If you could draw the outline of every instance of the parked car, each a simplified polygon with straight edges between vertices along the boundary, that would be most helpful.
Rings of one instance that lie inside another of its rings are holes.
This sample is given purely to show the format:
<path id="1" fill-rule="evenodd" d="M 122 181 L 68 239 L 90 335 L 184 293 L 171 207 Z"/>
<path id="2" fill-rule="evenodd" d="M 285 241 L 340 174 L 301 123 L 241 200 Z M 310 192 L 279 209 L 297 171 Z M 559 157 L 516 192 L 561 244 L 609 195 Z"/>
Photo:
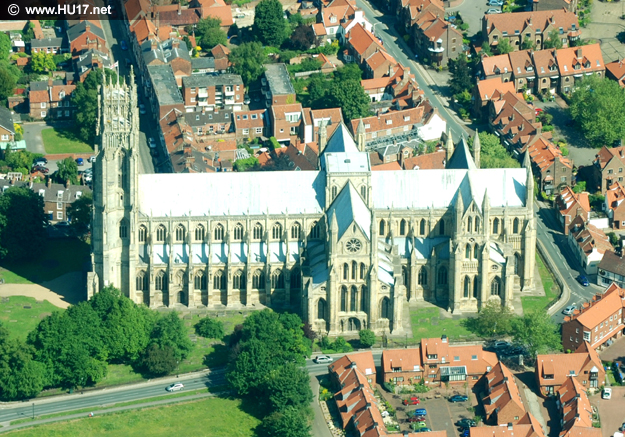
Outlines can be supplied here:
<path id="1" fill-rule="evenodd" d="M 414 431 L 416 432 L 429 432 L 433 431 L 429 428 L 425 427 L 426 428 L 419 428 Z"/>
<path id="2" fill-rule="evenodd" d="M 245 95 L 244 97 L 244 101 L 242 102 L 246 105 L 249 105 L 251 101 L 249 95 Z"/>
<path id="3" fill-rule="evenodd" d="M 35 172 L 40 172 L 44 174 L 47 174 L 49 171 L 49 169 L 41 165 L 35 165 L 32 169 L 31 171 L 34 173 Z"/>
<path id="4" fill-rule="evenodd" d="M 469 429 L 464 429 L 461 435 L 463 437 L 469 437 L 470 431 Z"/>
<path id="5" fill-rule="evenodd" d="M 416 409 L 413 414 L 415 416 L 427 416 L 427 412 L 426 409 L 422 408 L 418 408 L 420 409 Z"/>
<path id="6" fill-rule="evenodd" d="M 402 402 L 403 405 L 419 405 L 420 403 L 420 401 L 418 397 L 411 397 L 408 399 L 404 399 Z"/>
<path id="7" fill-rule="evenodd" d="M 587 278 L 583 275 L 579 275 L 577 278 L 577 281 L 582 285 L 585 287 L 589 286 L 589 282 Z"/>
<path id="8" fill-rule="evenodd" d="M 425 417 L 421 416 L 412 416 L 407 419 L 409 423 L 412 423 L 425 422 Z"/>
<path id="9" fill-rule="evenodd" d="M 503 349 L 510 347 L 512 345 L 508 342 L 499 340 L 501 341 L 496 341 L 492 344 L 492 348 L 496 350 Z"/>
<path id="10" fill-rule="evenodd" d="M 501 0 L 489 0 L 487 4 L 489 6 L 496 6 L 500 7 L 503 6 L 503 1 Z"/>
<path id="11" fill-rule="evenodd" d="M 498 14 L 503 12 L 500 9 L 490 8 L 486 11 L 486 14 Z"/>
<path id="12" fill-rule="evenodd" d="M 456 422 L 457 427 L 458 426 L 464 428 L 468 428 L 477 426 L 476 422 L 474 420 L 467 418 L 463 418 Z"/>
<path id="13" fill-rule="evenodd" d="M 56 223 L 54 226 L 61 228 L 66 228 L 70 226 L 70 223 L 66 221 L 63 221 Z"/>
<path id="14" fill-rule="evenodd" d="M 88 182 L 86 183 L 92 182 L 92 175 L 87 173 L 84 173 L 82 178 L 84 182 Z"/>
<path id="15" fill-rule="evenodd" d="M 88 158 L 88 162 L 93 163 L 96 161 L 96 156 L 91 156 Z"/>
<path id="16" fill-rule="evenodd" d="M 455 395 L 449 398 L 450 403 L 451 402 L 454 403 L 459 402 L 463 402 L 468 401 L 468 397 L 464 395 Z"/>
<path id="17" fill-rule="evenodd" d="M 150 137 L 148 140 L 149 147 L 152 148 L 156 148 L 156 144 L 154 138 Z"/>
<path id="18" fill-rule="evenodd" d="M 331 363 L 333 360 L 333 358 L 329 356 L 325 355 L 317 355 L 313 360 L 316 364 Z"/>
<path id="19" fill-rule="evenodd" d="M 608 387 L 607 387 L 603 389 L 602 398 L 603 399 L 607 400 L 611 399 L 612 389 Z"/>
<path id="20" fill-rule="evenodd" d="M 381 412 L 381 415 L 383 418 L 390 417 L 390 413 L 386 410 L 385 410 Z"/>
<path id="21" fill-rule="evenodd" d="M 144 104 L 140 104 L 139 106 L 139 110 L 140 114 L 146 114 L 145 104 L 144 106 Z"/>
<path id="22" fill-rule="evenodd" d="M 569 315 L 573 314 L 576 309 L 576 307 L 575 305 L 571 305 L 569 306 L 568 306 L 564 309 L 563 309 L 562 313 L 565 315 Z"/>
<path id="23" fill-rule="evenodd" d="M 78 166 L 83 166 L 84 164 L 84 159 L 82 158 L 78 158 L 77 157 L 76 162 Z"/>
<path id="24" fill-rule="evenodd" d="M 48 163 L 48 160 L 44 157 L 39 157 L 34 159 L 33 165 L 44 165 Z"/>
<path id="25" fill-rule="evenodd" d="M 170 392 L 182 390 L 184 387 L 185 386 L 181 383 L 174 383 L 167 387 L 166 390 Z"/>
<path id="26" fill-rule="evenodd" d="M 427 428 L 427 424 L 423 421 L 419 422 L 415 422 L 413 426 L 413 427 L 417 429 L 422 428 Z"/>
<path id="27" fill-rule="evenodd" d="M 125 40 L 122 40 L 120 43 L 121 48 L 125 51 L 128 50 L 128 46 Z"/>

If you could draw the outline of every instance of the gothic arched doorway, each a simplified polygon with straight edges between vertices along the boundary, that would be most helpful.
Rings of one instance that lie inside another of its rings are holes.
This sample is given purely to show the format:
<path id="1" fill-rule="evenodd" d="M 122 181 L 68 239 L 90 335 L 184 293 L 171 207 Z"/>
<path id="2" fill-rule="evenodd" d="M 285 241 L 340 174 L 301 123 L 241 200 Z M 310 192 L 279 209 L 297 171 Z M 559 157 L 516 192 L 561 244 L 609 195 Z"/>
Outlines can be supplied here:
<path id="1" fill-rule="evenodd" d="M 361 327 L 361 323 L 359 319 L 355 318 L 349 318 L 347 326 L 348 327 L 348 331 L 360 331 Z"/>

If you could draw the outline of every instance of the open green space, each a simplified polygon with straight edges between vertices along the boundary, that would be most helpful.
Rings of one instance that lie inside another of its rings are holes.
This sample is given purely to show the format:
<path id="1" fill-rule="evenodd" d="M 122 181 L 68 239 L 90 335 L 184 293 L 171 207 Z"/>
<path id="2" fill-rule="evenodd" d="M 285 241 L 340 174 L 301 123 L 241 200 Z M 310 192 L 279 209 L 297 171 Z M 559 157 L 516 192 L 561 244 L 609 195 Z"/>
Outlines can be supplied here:
<path id="1" fill-rule="evenodd" d="M 462 319 L 458 319 L 444 318 L 440 316 L 440 310 L 437 306 L 433 308 L 427 308 L 411 309 L 410 313 L 412 328 L 412 343 L 418 343 L 423 338 L 435 338 L 444 335 L 453 340 L 467 340 L 476 338 L 476 336 L 462 326 Z M 411 342 L 410 337 L 406 341 Z"/>
<path id="2" fill-rule="evenodd" d="M 45 150 L 47 154 L 74 153 L 93 153 L 93 148 L 79 139 L 71 129 L 61 128 L 48 128 L 41 131 L 42 138 Z"/>
<path id="3" fill-rule="evenodd" d="M 39 252 L 38 256 L 34 257 L 30 260 L 17 263 L 12 263 L 4 261 L 0 262 L 0 277 L 7 283 L 25 284 L 38 283 L 49 281 L 70 272 L 83 270 L 83 265 L 89 258 L 90 249 L 88 244 L 76 238 L 68 238 L 43 241 L 41 245 L 33 250 Z"/>
<path id="4" fill-rule="evenodd" d="M 22 437 L 42 437 L 63 436 L 84 437 L 100 436 L 115 437 L 149 436 L 153 437 L 179 435 L 221 437 L 241 437 L 254 436 L 254 429 L 259 425 L 260 420 L 248 413 L 240 400 L 217 398 L 210 398 L 198 401 L 105 415 L 59 423 L 38 426 L 24 430 L 13 432 L 7 435 Z"/>
<path id="5" fill-rule="evenodd" d="M 29 332 L 39 323 L 41 319 L 55 311 L 62 310 L 47 301 L 37 301 L 35 298 L 22 296 L 1 297 L 0 306 L 0 321 L 4 327 L 8 330 L 11 335 L 19 338 L 25 340 Z"/>
<path id="6" fill-rule="evenodd" d="M 546 309 L 546 308 L 552 301 L 558 297 L 559 293 L 559 288 L 554 279 L 551 273 L 545 265 L 540 255 L 537 252 L 536 257 L 536 263 L 538 267 L 540 277 L 542 281 L 545 292 L 545 297 L 521 297 L 522 305 L 524 313 L 539 310 L 541 311 Z"/>

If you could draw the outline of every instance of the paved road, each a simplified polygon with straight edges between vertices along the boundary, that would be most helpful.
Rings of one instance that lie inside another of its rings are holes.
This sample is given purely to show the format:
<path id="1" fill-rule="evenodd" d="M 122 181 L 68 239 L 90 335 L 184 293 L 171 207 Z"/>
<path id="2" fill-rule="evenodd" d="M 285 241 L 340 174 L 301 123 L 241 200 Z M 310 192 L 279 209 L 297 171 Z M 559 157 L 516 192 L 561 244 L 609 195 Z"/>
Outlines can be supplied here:
<path id="1" fill-rule="evenodd" d="M 46 154 L 45 149 L 43 143 L 41 132 L 43 130 L 50 127 L 45 123 L 47 122 L 27 122 L 23 123 L 24 131 L 23 138 L 26 143 L 26 147 L 28 151 L 35 153 Z"/>
<path id="2" fill-rule="evenodd" d="M 419 87 L 425 92 L 425 97 L 429 99 L 432 105 L 438 109 L 442 117 L 447 121 L 447 125 L 450 129 L 456 142 L 463 136 L 467 136 L 467 131 L 465 127 L 453 113 L 447 109 L 447 101 L 432 91 L 430 79 L 421 66 L 412 60 L 414 55 L 393 27 L 396 21 L 395 17 L 390 16 L 373 9 L 369 3 L 363 0 L 357 0 L 357 6 L 364 10 L 367 18 L 374 27 L 374 32 L 377 37 L 382 39 L 385 49 L 398 61 L 405 66 L 409 67 L 414 75 Z"/>

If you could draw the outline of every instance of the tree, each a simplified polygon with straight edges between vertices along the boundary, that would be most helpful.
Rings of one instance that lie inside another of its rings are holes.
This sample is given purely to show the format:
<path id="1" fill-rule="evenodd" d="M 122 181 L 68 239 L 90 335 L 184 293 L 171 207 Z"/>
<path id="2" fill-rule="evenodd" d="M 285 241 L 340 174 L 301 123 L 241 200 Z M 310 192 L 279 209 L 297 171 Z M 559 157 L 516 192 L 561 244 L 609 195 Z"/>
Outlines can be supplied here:
<path id="1" fill-rule="evenodd" d="M 32 57 L 30 63 L 30 67 L 33 72 L 40 73 L 52 71 L 56 70 L 56 64 L 53 57 L 54 55 L 50 53 L 37 52 L 32 54 Z"/>
<path id="2" fill-rule="evenodd" d="M 29 21 L 23 30 L 23 38 L 24 42 L 29 42 L 33 39 L 35 38 L 34 29 L 34 24 L 30 21 Z"/>
<path id="3" fill-rule="evenodd" d="M 176 360 L 181 361 L 187 357 L 194 345 L 188 337 L 184 324 L 176 312 L 169 312 L 157 320 L 151 335 L 151 343 L 157 344 L 162 349 L 169 347 L 172 349 Z"/>
<path id="4" fill-rule="evenodd" d="M 620 243 L 619 237 L 613 232 L 609 232 L 607 235 L 611 244 L 616 248 L 616 247 L 620 247 L 619 241 Z"/>
<path id="5" fill-rule="evenodd" d="M 171 347 L 165 346 L 161 348 L 156 344 L 152 344 L 145 352 L 142 357 L 140 363 L 140 368 L 149 375 L 156 376 L 163 376 L 172 373 L 176 368 L 178 364 L 173 350 Z"/>
<path id="6" fill-rule="evenodd" d="M 499 302 L 489 301 L 484 305 L 476 318 L 468 319 L 466 321 L 468 329 L 480 336 L 486 338 L 502 336 L 507 335 L 511 333 L 514 314 L 507 306 L 502 306 Z"/>
<path id="7" fill-rule="evenodd" d="M 547 312 L 543 310 L 541 311 L 534 311 L 524 314 L 523 317 L 517 317 L 513 323 L 513 333 L 515 342 L 526 346 L 532 357 L 536 357 L 537 354 L 542 354 L 562 350 L 561 339 L 559 331 L 559 326 L 553 322 Z"/>
<path id="8" fill-rule="evenodd" d="M 204 50 L 209 51 L 216 46 L 220 44 L 225 45 L 227 42 L 227 35 L 221 28 L 221 19 L 212 17 L 208 17 L 199 21 L 196 26 L 195 31 L 196 36 L 200 38 L 199 44 L 203 47 Z"/>
<path id="9" fill-rule="evenodd" d="M 9 332 L 0 324 L 0 398 L 7 401 L 31 398 L 36 396 L 43 388 L 45 384 L 45 367 L 42 363 L 37 362 L 32 359 L 33 349 L 25 344 L 20 340 L 14 338 L 10 338 Z"/>
<path id="10" fill-rule="evenodd" d="M 545 49 L 549 49 L 553 48 L 557 49 L 561 49 L 563 46 L 558 30 L 554 29 L 554 30 L 550 31 L 546 40 L 544 40 L 543 44 L 543 48 Z"/>
<path id="11" fill-rule="evenodd" d="M 621 109 L 625 107 L 625 89 L 621 88 L 616 81 L 598 77 L 593 75 L 586 78 L 573 90 L 570 103 L 570 114 L 582 131 L 586 139 L 595 147 L 606 145 L 610 146 L 617 140 L 625 138 L 625 112 Z"/>
<path id="12" fill-rule="evenodd" d="M 256 6 L 255 10 L 254 25 L 254 34 L 264 45 L 279 47 L 283 42 L 286 36 L 286 29 L 287 23 L 284 17 L 282 6 L 279 0 L 261 0 Z"/>
<path id="13" fill-rule="evenodd" d="M 27 187 L 13 187 L 4 192 L 0 199 L 0 256 L 6 260 L 17 261 L 33 257 L 33 248 L 40 246 L 42 241 L 46 239 L 44 225 L 47 221 L 43 209 L 44 205 L 42 197 L 37 194 Z"/>
<path id="14" fill-rule="evenodd" d="M 573 191 L 576 193 L 580 193 L 585 191 L 586 189 L 586 181 L 577 181 L 575 186 L 573 187 Z"/>
<path id="15" fill-rule="evenodd" d="M 216 339 L 221 340 L 225 336 L 223 324 L 221 321 L 207 316 L 196 323 L 195 328 L 196 334 L 206 338 Z"/>
<path id="16" fill-rule="evenodd" d="M 0 60 L 8 60 L 10 52 L 11 52 L 11 42 L 10 38 L 6 33 L 2 32 L 1 34 L 0 32 Z"/>
<path id="17" fill-rule="evenodd" d="M 300 409 L 309 405 L 313 398 L 310 386 L 310 377 L 307 370 L 300 368 L 293 363 L 285 363 L 284 365 L 274 370 L 269 374 L 265 384 L 265 392 L 268 397 L 269 404 L 272 410 L 281 411 L 287 408 L 292 407 Z"/>
<path id="18" fill-rule="evenodd" d="M 22 126 L 20 124 L 14 123 L 15 136 L 14 134 L 15 141 L 21 141 L 23 138 L 24 131 Z"/>
<path id="19" fill-rule="evenodd" d="M 248 171 L 256 169 L 259 164 L 258 158 L 254 156 L 250 156 L 249 158 L 242 159 L 238 159 L 234 162 L 233 166 L 236 171 L 241 172 Z"/>
<path id="20" fill-rule="evenodd" d="M 315 34 L 311 26 L 300 23 L 294 30 L 290 38 L 291 45 L 295 50 L 304 51 L 310 49 L 314 44 L 316 40 Z"/>
<path id="21" fill-rule="evenodd" d="M 76 162 L 73 158 L 69 157 L 57 162 L 57 170 L 53 176 L 54 180 L 58 183 L 64 183 L 68 181 L 74 185 L 78 185 L 78 167 Z"/>
<path id="22" fill-rule="evenodd" d="M 338 69 L 334 73 L 334 78 L 336 81 L 343 82 L 351 80 L 360 81 L 362 78 L 362 71 L 359 66 L 355 63 L 349 63 Z"/>
<path id="23" fill-rule="evenodd" d="M 534 49 L 536 45 L 535 42 L 526 37 L 524 37 L 523 40 L 521 47 L 522 50 L 525 50 Z"/>
<path id="24" fill-rule="evenodd" d="M 67 214 L 70 218 L 70 223 L 77 235 L 83 235 L 88 232 L 91 222 L 93 206 L 93 197 L 91 192 L 87 192 L 82 194 L 80 198 L 76 199 L 67 209 Z"/>
<path id="25" fill-rule="evenodd" d="M 77 83 L 76 88 L 72 94 L 72 105 L 82 109 L 76 112 L 75 117 L 75 124 L 77 128 L 77 135 L 83 141 L 91 145 L 95 139 L 98 105 L 97 100 L 98 94 L 97 90 L 98 86 L 102 84 L 102 69 L 95 69 L 89 73 L 83 83 Z M 104 73 L 107 81 L 110 80 L 114 82 L 117 80 L 117 75 L 113 69 L 104 69 Z"/>
<path id="26" fill-rule="evenodd" d="M 360 345 L 365 348 L 369 348 L 373 346 L 375 344 L 376 338 L 375 334 L 373 331 L 366 329 L 359 331 L 359 335 Z"/>
<path id="27" fill-rule="evenodd" d="M 16 84 L 16 80 L 13 76 L 5 66 L 0 66 L 0 100 L 5 102 L 8 97 L 13 95 L 13 91 Z"/>
<path id="28" fill-rule="evenodd" d="M 253 339 L 246 342 L 243 346 L 239 346 L 239 352 L 235 360 L 230 362 L 227 374 L 227 380 L 237 392 L 240 395 L 249 395 L 262 398 L 264 394 L 262 387 L 271 371 L 276 370 L 282 363 L 278 362 L 271 353 L 268 345 L 256 339 Z"/>
<path id="29" fill-rule="evenodd" d="M 308 409 L 302 411 L 295 408 L 287 408 L 286 410 L 275 412 L 265 417 L 260 426 L 261 430 L 258 435 L 289 437 L 310 437 L 310 433 L 311 429 L 309 423 L 308 417 L 310 413 Z"/>
<path id="30" fill-rule="evenodd" d="M 481 50 L 482 55 L 491 56 L 493 55 L 492 50 L 488 42 L 489 41 L 486 41 L 482 43 Z"/>
<path id="31" fill-rule="evenodd" d="M 519 162 L 510 156 L 510 155 L 501 143 L 499 138 L 496 135 L 485 132 L 479 132 L 479 136 L 481 145 L 480 162 L 481 168 L 519 168 L 520 166 Z M 473 137 L 470 137 L 468 143 L 472 148 Z"/>
<path id="32" fill-rule="evenodd" d="M 497 49 L 499 54 L 507 54 L 513 51 L 514 51 L 514 47 L 512 46 L 507 38 L 501 38 L 499 42 Z"/>
<path id="33" fill-rule="evenodd" d="M 242 44 L 232 50 L 229 60 L 231 62 L 233 71 L 237 74 L 241 75 L 243 81 L 246 87 L 247 87 L 261 76 L 265 70 L 263 64 L 265 60 L 261 44 L 257 42 L 251 42 Z"/>
<path id="34" fill-rule="evenodd" d="M 453 94 L 458 94 L 473 87 L 472 77 L 467 58 L 463 53 L 456 59 L 450 59 L 449 64 L 449 71 L 451 75 L 449 82 L 450 88 Z"/>
<path id="35" fill-rule="evenodd" d="M 331 86 L 328 101 L 330 107 L 338 107 L 342 108 L 343 116 L 347 122 L 363 117 L 367 117 L 371 114 L 369 108 L 370 99 L 359 81 L 351 80 L 346 81 L 334 81 Z"/>

